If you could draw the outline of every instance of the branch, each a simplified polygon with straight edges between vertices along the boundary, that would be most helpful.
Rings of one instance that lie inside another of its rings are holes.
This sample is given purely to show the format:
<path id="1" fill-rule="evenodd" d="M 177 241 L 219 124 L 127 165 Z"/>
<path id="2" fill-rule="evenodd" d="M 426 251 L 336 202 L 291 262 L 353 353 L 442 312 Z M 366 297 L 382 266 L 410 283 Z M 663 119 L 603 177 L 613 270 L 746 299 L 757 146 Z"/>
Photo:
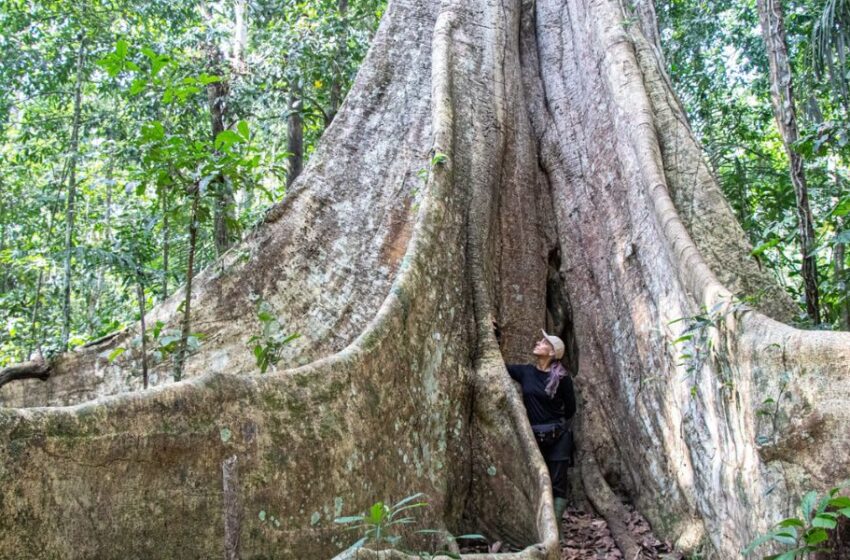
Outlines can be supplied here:
<path id="1" fill-rule="evenodd" d="M 49 378 L 52 370 L 51 365 L 42 358 L 6 367 L 0 370 L 0 387 L 12 381 L 27 379 L 39 379 L 43 381 Z"/>
<path id="2" fill-rule="evenodd" d="M 308 101 L 316 108 L 320 111 L 322 115 L 326 125 L 329 124 L 329 117 L 325 110 L 321 106 L 316 99 L 305 94 L 304 94 L 302 90 L 301 98 Z"/>

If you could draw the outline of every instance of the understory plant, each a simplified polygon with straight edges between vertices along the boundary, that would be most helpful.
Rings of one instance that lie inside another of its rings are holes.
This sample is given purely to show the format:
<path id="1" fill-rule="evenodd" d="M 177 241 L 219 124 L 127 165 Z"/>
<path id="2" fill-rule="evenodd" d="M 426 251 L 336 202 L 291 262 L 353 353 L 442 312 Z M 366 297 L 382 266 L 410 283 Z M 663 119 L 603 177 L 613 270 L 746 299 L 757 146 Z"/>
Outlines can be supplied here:
<path id="1" fill-rule="evenodd" d="M 248 342 L 256 360 L 257 366 L 263 374 L 270 368 L 276 366 L 280 359 L 283 347 L 301 336 L 297 333 L 285 334 L 280 323 L 273 313 L 273 309 L 267 301 L 260 301 L 257 316 L 262 325 L 261 333 L 250 338 Z"/>
<path id="2" fill-rule="evenodd" d="M 413 524 L 417 521 L 412 514 L 413 510 L 429 506 L 422 492 L 408 496 L 391 506 L 382 501 L 377 501 L 362 514 L 335 518 L 334 523 L 348 525 L 350 530 L 359 532 L 360 538 L 349 548 L 353 550 L 365 547 L 380 550 L 390 548 L 403 549 L 403 537 L 402 532 L 405 527 Z M 449 548 L 454 550 L 431 552 L 404 550 L 410 554 L 414 554 L 422 558 L 431 558 L 436 554 L 455 558 L 461 558 L 457 551 L 457 541 L 462 539 L 473 540 L 485 540 L 483 536 L 476 534 L 470 534 L 455 536 L 446 531 L 430 529 L 421 529 L 412 532 L 422 535 L 436 535 L 442 537 Z"/>
<path id="3" fill-rule="evenodd" d="M 807 493 L 800 502 L 801 517 L 788 518 L 779 522 L 767 533 L 756 538 L 742 552 L 744 556 L 748 556 L 761 546 L 773 543 L 786 547 L 784 551 L 763 556 L 762 560 L 793 560 L 809 558 L 818 553 L 831 551 L 827 545 L 831 532 L 837 527 L 841 517 L 850 518 L 850 497 L 840 494 L 850 483 L 849 482 L 832 489 L 821 497 L 813 491 Z"/>

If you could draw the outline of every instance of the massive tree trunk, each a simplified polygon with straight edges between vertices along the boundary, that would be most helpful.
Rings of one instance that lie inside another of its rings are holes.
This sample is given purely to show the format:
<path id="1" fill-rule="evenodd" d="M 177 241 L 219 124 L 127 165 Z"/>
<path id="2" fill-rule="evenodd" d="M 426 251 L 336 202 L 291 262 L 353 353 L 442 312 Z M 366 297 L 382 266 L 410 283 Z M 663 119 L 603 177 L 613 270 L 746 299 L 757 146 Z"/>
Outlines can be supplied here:
<path id="1" fill-rule="evenodd" d="M 418 527 L 478 532 L 525 548 L 509 558 L 558 558 L 548 477 L 501 359 L 522 360 L 544 324 L 569 340 L 581 397 L 579 439 L 591 496 L 605 483 L 635 503 L 662 533 L 687 548 L 705 544 L 729 559 L 758 531 L 789 512 L 802 489 L 826 487 L 850 475 L 846 449 L 850 423 L 842 398 L 850 391 L 850 334 L 798 331 L 779 322 L 793 314 L 791 302 L 750 256 L 745 237 L 712 177 L 659 63 L 659 53 L 615 0 L 448 0 L 441 3 L 395 0 L 391 4 L 350 94 L 300 178 L 252 235 L 196 280 L 192 327 L 206 335 L 201 349 L 186 358 L 186 382 L 165 385 L 167 363 L 152 369 L 150 390 L 103 396 L 138 385 L 129 351 L 110 363 L 104 356 L 132 341 L 134 330 L 58 359 L 48 382 L 21 381 L 2 388 L 7 405 L 88 403 L 71 407 L 0 410 L 0 555 L 20 558 L 153 556 L 319 558 L 332 556 L 355 539 L 331 521 L 336 515 L 358 512 L 379 499 L 394 500 L 423 490 L 431 503 Z M 273 308 L 285 330 L 303 335 L 281 357 L 288 368 L 261 377 L 247 340 L 262 327 L 256 316 L 260 299 Z M 178 325 L 180 292 L 152 311 L 150 320 Z M 493 318 L 503 326 L 501 353 L 490 328 Z M 770 416 L 757 414 L 766 398 L 777 399 Z M 690 327 L 689 348 L 674 342 Z"/>

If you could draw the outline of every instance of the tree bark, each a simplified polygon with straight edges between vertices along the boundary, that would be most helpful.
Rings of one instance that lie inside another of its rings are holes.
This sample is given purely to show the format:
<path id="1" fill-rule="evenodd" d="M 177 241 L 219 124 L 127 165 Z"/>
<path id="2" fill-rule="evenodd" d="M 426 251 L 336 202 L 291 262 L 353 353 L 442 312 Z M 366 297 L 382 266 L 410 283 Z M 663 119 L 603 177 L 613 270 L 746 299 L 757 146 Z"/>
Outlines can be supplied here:
<path id="1" fill-rule="evenodd" d="M 166 187 L 164 187 L 161 193 L 162 207 L 162 263 L 162 276 L 160 301 L 165 301 L 169 295 L 169 281 L 168 283 L 169 265 L 170 233 L 168 215 L 169 210 Z"/>
<path id="2" fill-rule="evenodd" d="M 238 237 L 231 225 L 235 223 L 233 193 L 226 176 L 220 174 L 210 183 L 214 190 L 214 236 L 216 253 L 219 257 L 229 248 Z M 224 69 L 222 63 L 222 53 L 216 45 L 208 44 L 207 49 L 210 72 L 214 75 L 220 76 L 221 80 L 207 85 L 208 104 L 211 122 L 212 142 L 226 129 L 225 123 L 227 102 L 229 87 L 224 75 Z"/>
<path id="3" fill-rule="evenodd" d="M 136 283 L 137 301 L 140 317 L 140 332 L 141 360 L 143 384 L 144 389 L 148 388 L 149 381 L 147 345 L 146 309 L 146 304 L 144 286 L 141 276 L 137 273 Z"/>
<path id="4" fill-rule="evenodd" d="M 342 87 L 344 69 L 334 66 L 332 82 L 330 86 L 330 106 L 326 114 L 327 118 L 325 123 L 325 127 L 329 126 L 335 117 L 343 98 Z M 342 47 L 338 57 L 338 61 L 344 60 L 347 48 L 348 34 L 348 28 L 345 24 L 348 10 L 348 0 L 338 0 L 337 9 L 340 19 L 343 23 L 343 36 L 339 38 L 339 43 Z"/>
<path id="5" fill-rule="evenodd" d="M 424 491 L 430 498 L 415 527 L 479 533 L 523 549 L 509 558 L 553 560 L 559 553 L 550 482 L 503 360 L 523 361 L 547 316 L 571 344 L 581 405 L 578 441 L 590 443 L 599 476 L 588 477 L 588 495 L 607 487 L 634 503 L 658 532 L 686 549 L 712 549 L 732 559 L 751 538 L 791 512 L 804 490 L 829 488 L 850 475 L 846 454 L 850 421 L 843 397 L 850 392 L 850 333 L 799 331 L 780 322 L 793 316 L 794 304 L 750 256 L 751 248 L 709 170 L 651 44 L 617 0 L 451 0 L 442 3 L 394 0 L 345 103 L 296 183 L 250 236 L 192 283 L 193 328 L 206 335 L 202 348 L 185 358 L 185 381 L 142 393 L 118 393 L 106 380 L 127 378 L 118 363 L 108 365 L 99 355 L 130 343 L 138 326 L 90 349 L 60 357 L 44 391 L 25 381 L 3 388 L 5 404 L 88 404 L 0 412 L 0 477 L 10 501 L 0 501 L 0 557 L 62 556 L 69 540 L 54 516 L 98 522 L 74 526 L 72 549 L 77 556 L 124 555 L 222 556 L 221 493 L 221 461 L 238 454 L 241 513 L 240 552 L 244 557 L 329 558 L 357 540 L 332 519 Z M 260 296 L 282 326 L 302 336 L 282 351 L 279 373 L 260 375 L 249 341 L 261 330 L 255 311 Z M 151 311 L 149 317 L 175 329 L 188 286 Z M 409 534 L 408 549 L 433 550 L 433 541 Z M 136 515 L 140 508 L 154 508 L 167 526 Z M 262 510 L 280 522 L 280 531 L 260 522 Z M 676 342 L 689 327 L 694 335 L 691 349 Z M 492 332 L 493 319 L 503 327 L 501 352 Z M 760 413 L 768 397 L 778 402 L 767 417 Z M 151 374 L 164 386 L 161 364 Z"/>
<path id="6" fill-rule="evenodd" d="M 793 93 L 793 79 L 788 57 L 781 0 L 758 0 L 757 3 L 762 33 L 766 48 L 770 71 L 771 96 L 775 118 L 789 161 L 789 171 L 795 194 L 798 232 L 802 261 L 801 275 L 804 282 L 807 314 L 815 325 L 821 323 L 816 255 L 814 253 L 816 242 L 804 171 L 804 160 L 794 147 L 799 138 L 796 120 L 796 111 Z"/>
<path id="7" fill-rule="evenodd" d="M 245 55 L 247 49 L 248 35 L 247 8 L 247 0 L 235 0 L 234 5 L 234 20 L 233 33 L 231 43 L 232 47 L 231 52 L 231 68 L 235 74 L 241 74 L 247 72 L 247 63 Z"/>
<path id="8" fill-rule="evenodd" d="M 74 103 L 69 162 L 68 186 L 66 201 L 66 221 L 63 288 L 63 314 L 61 348 L 67 351 L 71 325 L 71 299 L 72 283 L 71 260 L 73 248 L 76 188 L 76 164 L 79 148 L 79 135 L 84 62 L 86 50 L 85 38 L 81 36 L 77 59 L 77 67 Z"/>
<path id="9" fill-rule="evenodd" d="M 88 303 L 88 314 L 89 334 L 94 335 L 96 327 L 97 313 L 104 282 L 104 269 L 105 265 L 97 267 L 96 279 Z M 107 167 L 106 176 L 107 183 L 106 188 L 105 214 L 104 218 L 105 226 L 104 238 L 107 244 L 111 243 L 112 194 L 113 176 L 113 161 L 110 159 Z"/>
<path id="10" fill-rule="evenodd" d="M 844 287 L 845 293 L 845 300 L 838 305 L 839 327 L 843 330 L 850 330 L 850 296 L 847 296 L 847 281 L 844 263 L 845 261 L 845 243 L 836 243 L 833 249 L 833 267 L 834 271 L 833 282 L 836 286 Z"/>
<path id="11" fill-rule="evenodd" d="M 182 304 L 182 316 L 180 324 L 180 338 L 174 358 L 174 370 L 173 374 L 175 382 L 181 380 L 183 376 L 184 365 L 188 349 L 188 341 L 192 324 L 191 319 L 191 308 L 193 281 L 195 274 L 195 255 L 197 246 L 198 228 L 198 213 L 201 195 L 199 186 L 196 182 L 190 191 L 191 201 L 191 207 L 189 219 L 189 241 L 184 298 Z"/>
<path id="12" fill-rule="evenodd" d="M 288 163 L 288 170 L 286 183 L 287 188 L 292 185 L 295 180 L 300 174 L 303 168 L 303 122 L 302 111 L 303 100 L 301 94 L 301 89 L 297 84 L 292 84 L 291 88 L 289 108 L 289 114 L 287 118 L 287 148 L 289 155 L 287 159 Z"/>

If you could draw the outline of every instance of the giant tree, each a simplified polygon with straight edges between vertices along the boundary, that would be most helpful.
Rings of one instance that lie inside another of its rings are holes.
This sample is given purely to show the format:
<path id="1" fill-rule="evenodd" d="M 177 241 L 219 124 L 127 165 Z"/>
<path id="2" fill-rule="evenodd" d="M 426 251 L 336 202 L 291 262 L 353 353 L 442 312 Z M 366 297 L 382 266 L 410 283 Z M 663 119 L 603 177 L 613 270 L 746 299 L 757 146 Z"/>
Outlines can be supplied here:
<path id="1" fill-rule="evenodd" d="M 443 2 L 392 1 L 355 83 L 315 154 L 289 192 L 250 236 L 194 281 L 193 324 L 205 334 L 203 345 L 185 359 L 186 381 L 164 385 L 164 364 L 151 370 L 152 390 L 108 395 L 140 383 L 125 377 L 135 353 L 126 352 L 111 362 L 104 356 L 133 343 L 136 327 L 55 360 L 48 380 L 19 382 L 2 388 L 6 405 L 82 405 L 0 411 L 1 552 L 15 557 L 214 556 L 239 544 L 242 557 L 322 558 L 346 547 L 351 537 L 331 521 L 335 515 L 424 490 L 431 498 L 423 526 L 479 532 L 526 548 L 513 558 L 558 557 L 548 481 L 518 398 L 504 371 L 501 359 L 519 360 L 543 325 L 569 340 L 582 398 L 580 475 L 589 499 L 607 511 L 615 492 L 628 496 L 659 530 L 687 549 L 703 544 L 730 558 L 767 523 L 788 513 L 801 490 L 829 486 L 850 474 L 846 453 L 849 418 L 842 399 L 850 387 L 850 334 L 799 331 L 783 324 L 794 305 L 752 257 L 742 230 L 711 176 L 662 67 L 648 8 L 633 12 L 617 0 L 451 0 Z M 300 338 L 283 350 L 287 368 L 262 376 L 248 342 L 261 328 L 260 308 Z M 178 325 L 180 291 L 151 312 L 149 322 Z M 503 326 L 501 349 L 491 331 L 494 318 Z M 74 523 L 55 523 L 57 512 Z"/>

